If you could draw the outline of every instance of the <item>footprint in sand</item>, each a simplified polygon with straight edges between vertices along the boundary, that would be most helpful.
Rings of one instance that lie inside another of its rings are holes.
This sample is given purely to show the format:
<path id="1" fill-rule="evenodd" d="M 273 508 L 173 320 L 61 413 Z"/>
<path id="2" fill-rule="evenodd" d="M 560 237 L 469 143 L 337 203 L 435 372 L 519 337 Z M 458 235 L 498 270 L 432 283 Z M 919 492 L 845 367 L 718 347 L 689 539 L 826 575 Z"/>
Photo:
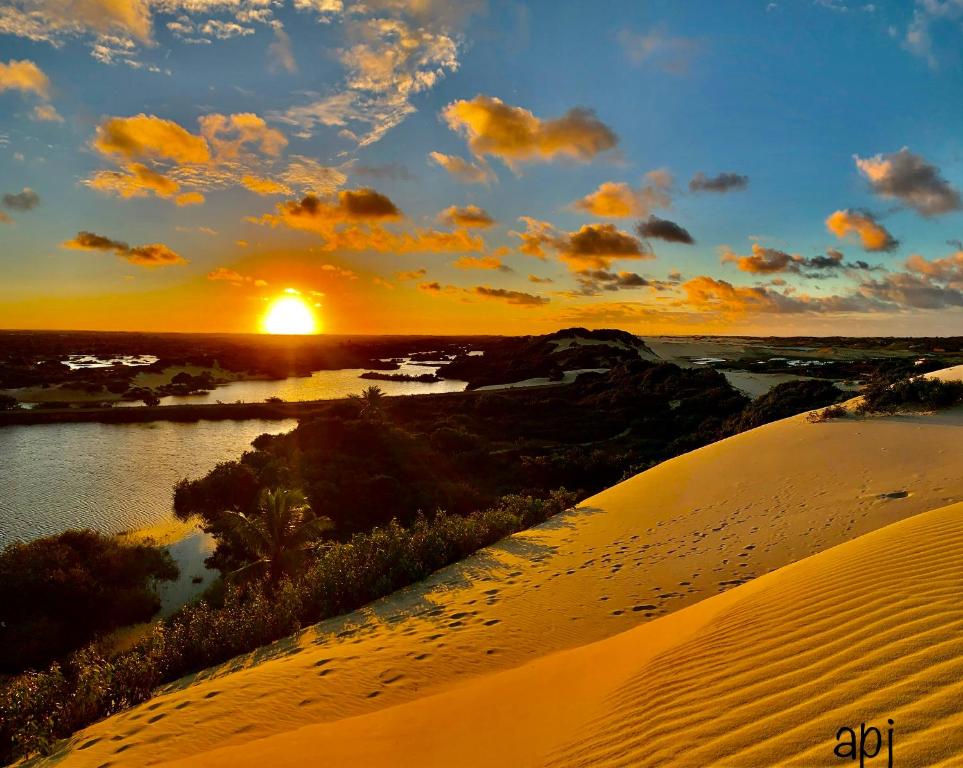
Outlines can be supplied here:
<path id="1" fill-rule="evenodd" d="M 884 493 L 879 494 L 878 498 L 886 500 L 897 499 L 902 499 L 907 497 L 911 494 L 905 490 L 900 490 Z"/>

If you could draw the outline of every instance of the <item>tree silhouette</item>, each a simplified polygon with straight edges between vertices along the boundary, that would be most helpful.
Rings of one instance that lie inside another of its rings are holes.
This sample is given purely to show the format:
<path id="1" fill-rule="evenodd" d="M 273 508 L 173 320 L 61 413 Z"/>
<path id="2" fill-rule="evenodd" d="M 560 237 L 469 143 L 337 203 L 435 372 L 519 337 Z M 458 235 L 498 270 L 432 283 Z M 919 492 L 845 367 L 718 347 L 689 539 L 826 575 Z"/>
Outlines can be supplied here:
<path id="1" fill-rule="evenodd" d="M 328 517 L 317 517 L 310 508 L 304 495 L 299 491 L 288 489 L 263 489 L 260 495 L 257 512 L 250 515 L 239 512 L 228 512 L 234 531 L 256 559 L 234 573 L 260 567 L 266 572 L 271 583 L 275 583 L 282 575 L 293 572 L 299 564 L 307 546 L 333 527 L 333 523 Z"/>
<path id="2" fill-rule="evenodd" d="M 361 394 L 352 394 L 348 396 L 361 404 L 361 415 L 368 417 L 375 417 L 383 414 L 385 393 L 380 387 L 373 385 L 362 390 Z"/>

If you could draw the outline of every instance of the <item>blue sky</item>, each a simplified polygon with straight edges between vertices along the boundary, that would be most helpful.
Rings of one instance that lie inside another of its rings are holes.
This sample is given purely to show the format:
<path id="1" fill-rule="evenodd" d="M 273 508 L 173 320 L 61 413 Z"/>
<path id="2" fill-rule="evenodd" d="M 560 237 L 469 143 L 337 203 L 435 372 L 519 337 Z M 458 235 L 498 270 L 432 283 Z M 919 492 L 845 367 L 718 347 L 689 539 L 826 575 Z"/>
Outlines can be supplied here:
<path id="1" fill-rule="evenodd" d="M 0 3 L 0 266 L 0 326 L 253 331 L 264 305 L 287 287 L 312 297 L 329 331 L 535 332 L 570 324 L 617 325 L 641 332 L 963 334 L 963 220 L 958 192 L 963 185 L 963 2 L 957 0 L 875 3 L 799 0 L 772 2 L 540 2 L 381 0 L 363 6 L 344 0 L 8 0 Z M 635 226 L 650 216 L 679 225 L 695 243 L 640 236 Z M 471 164 L 483 184 L 441 167 L 430 152 Z M 740 180 L 693 192 L 689 182 L 698 174 Z M 540 254 L 525 252 L 523 233 L 542 226 Z M 592 195 L 606 184 L 619 198 L 618 211 Z M 847 229 L 831 232 L 826 222 L 836 211 Z M 353 210 L 347 192 L 368 193 Z M 187 147 L 205 146 L 203 158 L 186 156 Z"/>

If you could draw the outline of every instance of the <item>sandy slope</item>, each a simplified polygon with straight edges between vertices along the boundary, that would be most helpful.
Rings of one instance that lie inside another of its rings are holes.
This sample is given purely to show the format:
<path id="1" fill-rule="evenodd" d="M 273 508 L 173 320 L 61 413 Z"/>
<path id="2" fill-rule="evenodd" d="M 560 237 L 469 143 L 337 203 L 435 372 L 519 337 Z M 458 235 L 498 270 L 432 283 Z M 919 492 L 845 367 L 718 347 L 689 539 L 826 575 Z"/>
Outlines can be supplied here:
<path id="1" fill-rule="evenodd" d="M 657 662 L 656 652 L 678 653 L 679 641 L 711 624 L 705 613 L 678 613 L 652 624 L 641 655 L 620 656 L 614 649 L 639 646 L 626 631 L 797 560 L 909 516 L 963 499 L 963 485 L 957 428 L 963 425 L 963 409 L 938 414 L 845 420 L 812 425 L 800 416 L 763 427 L 662 464 L 586 501 L 579 510 L 498 544 L 402 593 L 178 685 L 152 701 L 86 729 L 72 740 L 69 751 L 54 758 L 58 765 L 146 765 L 193 756 L 203 765 L 211 749 L 246 745 L 228 760 L 282 764 L 264 757 L 268 736 L 296 740 L 316 758 L 335 748 L 372 750 L 372 760 L 332 759 L 331 765 L 376 763 L 379 745 L 396 756 L 417 741 L 410 729 L 420 728 L 426 764 L 456 746 L 432 723 L 443 715 L 463 713 L 446 721 L 447 734 L 474 733 L 474 760 L 512 746 L 501 737 L 523 726 L 532 759 L 545 754 L 600 709 L 604 694 L 621 685 L 633 696 L 628 680 L 651 657 L 643 682 L 661 669 L 660 684 L 639 695 L 661 700 L 659 712 L 676 707 L 665 691 L 689 691 L 697 702 L 698 686 L 677 688 L 678 654 L 668 665 Z M 590 726 L 600 754 L 619 738 L 620 718 L 633 718 L 628 704 L 601 725 Z M 568 667 L 553 667 L 553 653 L 606 639 L 613 645 Z M 497 697 L 481 710 L 465 692 L 473 682 Z M 730 617 L 719 635 L 740 646 L 737 620 Z M 721 609 L 746 592 L 738 589 L 705 604 Z M 544 687 L 561 678 L 571 702 Z M 715 720 L 702 721 L 694 703 L 693 723 L 711 733 Z M 760 635 L 781 646 L 775 622 Z M 303 754 L 290 764 L 317 763 Z M 753 611 L 732 614 L 748 622 Z M 525 764 L 503 756 L 503 765 Z M 544 717 L 522 719 L 540 709 Z"/>
<path id="2" fill-rule="evenodd" d="M 963 751 L 963 504 L 955 504 L 878 530 L 616 637 L 561 653 L 408 704 L 333 723 L 314 725 L 249 744 L 198 755 L 176 765 L 232 768 L 236 766 L 301 766 L 316 758 L 330 765 L 439 766 L 736 766 L 740 768 L 833 765 L 837 729 L 867 723 L 885 729 L 893 720 L 895 765 L 961 765 Z"/>

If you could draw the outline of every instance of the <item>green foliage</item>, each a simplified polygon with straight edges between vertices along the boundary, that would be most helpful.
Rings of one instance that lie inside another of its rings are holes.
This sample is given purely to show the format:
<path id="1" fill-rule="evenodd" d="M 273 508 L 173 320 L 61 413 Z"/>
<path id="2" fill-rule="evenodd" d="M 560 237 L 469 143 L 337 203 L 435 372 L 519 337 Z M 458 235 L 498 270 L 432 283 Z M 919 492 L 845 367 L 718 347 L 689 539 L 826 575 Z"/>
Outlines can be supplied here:
<path id="1" fill-rule="evenodd" d="M 963 403 L 963 382 L 953 381 L 943 381 L 939 379 L 917 376 L 893 381 L 886 377 L 875 378 L 862 392 L 863 398 L 857 409 L 860 413 L 890 413 L 900 409 L 922 409 L 929 410 L 947 408 Z"/>
<path id="2" fill-rule="evenodd" d="M 309 624 L 350 611 L 412 583 L 512 533 L 538 523 L 574 505 L 573 493 L 560 489 L 543 498 L 509 495 L 494 507 L 462 517 L 439 512 L 431 517 L 419 514 L 408 528 L 393 520 L 368 532 L 356 534 L 346 541 L 322 545 L 296 578 L 283 578 L 274 586 L 261 582 L 226 588 L 221 608 L 202 602 L 189 605 L 173 616 L 158 623 L 147 636 L 123 653 L 108 659 L 93 644 L 40 672 L 30 672 L 11 679 L 0 692 L 0 762 L 39 752 L 49 752 L 55 741 L 102 717 L 148 699 L 157 686 L 278 640 Z"/>
<path id="3" fill-rule="evenodd" d="M 167 551 L 152 546 L 122 544 L 115 539 L 89 530 L 80 530 L 8 546 L 0 555 L 0 671 L 10 673 L 48 664 L 52 660 L 118 627 L 148 620 L 158 611 L 160 602 L 153 588 L 154 581 L 176 579 L 178 571 Z"/>

